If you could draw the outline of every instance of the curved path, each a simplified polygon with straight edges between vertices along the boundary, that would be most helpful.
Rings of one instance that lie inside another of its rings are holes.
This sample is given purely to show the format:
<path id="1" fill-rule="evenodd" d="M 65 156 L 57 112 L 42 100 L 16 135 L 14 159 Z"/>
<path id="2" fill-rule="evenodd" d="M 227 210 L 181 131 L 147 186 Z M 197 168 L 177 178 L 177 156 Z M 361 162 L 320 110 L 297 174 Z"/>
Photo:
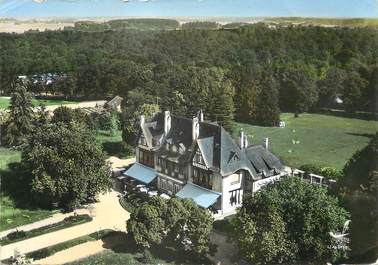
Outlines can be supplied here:
<path id="1" fill-rule="evenodd" d="M 88 210 L 93 217 L 93 221 L 83 224 L 75 226 L 39 236 L 22 241 L 3 246 L 0 249 L 0 260 L 6 259 L 14 255 L 14 251 L 15 249 L 24 254 L 30 252 L 66 241 L 92 233 L 104 229 L 112 229 L 118 231 L 126 231 L 126 222 L 129 218 L 130 214 L 121 207 L 118 198 L 118 192 L 112 191 L 99 196 L 99 202 L 89 206 Z"/>

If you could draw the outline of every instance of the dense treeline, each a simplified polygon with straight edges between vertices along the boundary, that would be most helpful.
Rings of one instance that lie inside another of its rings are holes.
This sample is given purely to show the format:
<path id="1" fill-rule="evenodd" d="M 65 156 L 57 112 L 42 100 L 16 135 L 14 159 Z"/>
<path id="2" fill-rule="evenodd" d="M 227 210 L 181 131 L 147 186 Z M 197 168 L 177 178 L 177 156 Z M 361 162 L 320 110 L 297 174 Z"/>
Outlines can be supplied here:
<path id="1" fill-rule="evenodd" d="M 275 125 L 281 111 L 303 112 L 323 107 L 333 107 L 336 98 L 344 102 L 341 106 L 349 111 L 362 110 L 375 111 L 378 69 L 378 36 L 376 28 L 283 27 L 275 29 L 258 24 L 231 30 L 203 30 L 139 31 L 134 30 L 93 32 L 77 31 L 64 31 L 0 35 L 1 48 L 0 55 L 0 88 L 3 94 L 9 94 L 12 90 L 12 84 L 19 75 L 35 76 L 29 88 L 32 92 L 62 94 L 68 97 L 102 98 L 108 95 L 121 94 L 128 102 L 128 94 L 137 92 L 148 96 L 143 97 L 142 104 L 158 104 L 163 109 L 168 108 L 188 116 L 193 115 L 199 108 L 203 108 L 208 118 L 215 119 L 228 125 L 234 117 L 239 121 L 252 122 L 264 125 Z M 47 82 L 40 74 L 53 73 L 54 82 Z"/>

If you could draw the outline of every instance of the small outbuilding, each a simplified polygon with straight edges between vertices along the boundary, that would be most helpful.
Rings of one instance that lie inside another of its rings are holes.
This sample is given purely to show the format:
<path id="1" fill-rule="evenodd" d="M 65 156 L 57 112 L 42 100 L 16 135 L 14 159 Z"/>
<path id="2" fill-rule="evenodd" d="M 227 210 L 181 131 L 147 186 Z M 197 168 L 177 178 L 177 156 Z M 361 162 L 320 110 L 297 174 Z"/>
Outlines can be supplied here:
<path id="1" fill-rule="evenodd" d="M 114 98 L 104 104 L 104 107 L 109 110 L 116 111 L 121 111 L 121 104 L 123 100 L 123 98 L 119 96 L 115 96 Z"/>

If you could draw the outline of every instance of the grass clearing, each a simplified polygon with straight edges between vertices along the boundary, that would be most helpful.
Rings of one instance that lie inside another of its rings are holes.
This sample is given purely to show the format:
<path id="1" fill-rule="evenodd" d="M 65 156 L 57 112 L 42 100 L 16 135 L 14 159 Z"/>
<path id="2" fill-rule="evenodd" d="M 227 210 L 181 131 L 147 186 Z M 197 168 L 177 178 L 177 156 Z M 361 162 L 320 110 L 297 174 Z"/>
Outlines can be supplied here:
<path id="1" fill-rule="evenodd" d="M 0 203 L 1 206 L 0 211 L 0 231 L 11 229 L 16 227 L 41 220 L 50 217 L 54 213 L 59 211 L 54 211 L 39 209 L 23 209 L 16 206 L 14 201 L 8 196 L 1 194 Z"/>
<path id="2" fill-rule="evenodd" d="M 32 102 L 35 107 L 36 107 L 42 104 L 46 106 L 57 105 L 75 104 L 79 102 L 75 101 L 62 100 L 54 99 L 33 99 Z M 10 106 L 10 99 L 8 98 L 0 97 L 0 108 L 6 109 L 7 108 Z"/>
<path id="3" fill-rule="evenodd" d="M 17 150 L 7 149 L 9 148 L 4 148 L 0 147 L 0 171 L 8 169 L 8 165 L 11 163 L 16 163 L 21 161 L 21 152 Z"/>
<path id="4" fill-rule="evenodd" d="M 275 154 L 282 159 L 283 162 L 289 166 L 298 167 L 305 164 L 312 164 L 322 166 L 330 166 L 338 169 L 342 169 L 346 163 L 356 151 L 365 147 L 369 142 L 371 138 L 378 130 L 378 122 L 373 120 L 367 120 L 339 117 L 321 114 L 302 114 L 296 119 L 292 113 L 281 113 L 281 120 L 286 122 L 286 128 L 272 127 L 263 127 L 240 123 L 235 124 L 234 137 L 238 137 L 240 129 L 243 128 L 244 132 L 248 135 L 249 144 L 261 144 L 265 137 L 269 137 L 269 149 Z"/>
<path id="5" fill-rule="evenodd" d="M 12 198 L 3 193 L 3 190 L 1 190 L 0 197 L 0 231 L 6 230 L 30 223 L 32 223 L 51 216 L 51 215 L 58 211 L 53 211 L 38 209 L 28 209 L 20 208 Z M 21 161 L 21 153 L 20 151 L 3 148 L 0 148 L 0 175 L 2 174 L 1 171 L 7 170 L 10 163 L 16 163 Z"/>
<path id="6" fill-rule="evenodd" d="M 103 149 L 108 156 L 115 156 L 119 158 L 129 158 L 130 156 L 130 151 L 126 150 L 124 145 L 122 141 L 122 132 L 121 130 L 117 130 L 114 135 L 110 134 L 110 132 L 108 131 L 99 130 L 96 135 L 96 139 Z"/>

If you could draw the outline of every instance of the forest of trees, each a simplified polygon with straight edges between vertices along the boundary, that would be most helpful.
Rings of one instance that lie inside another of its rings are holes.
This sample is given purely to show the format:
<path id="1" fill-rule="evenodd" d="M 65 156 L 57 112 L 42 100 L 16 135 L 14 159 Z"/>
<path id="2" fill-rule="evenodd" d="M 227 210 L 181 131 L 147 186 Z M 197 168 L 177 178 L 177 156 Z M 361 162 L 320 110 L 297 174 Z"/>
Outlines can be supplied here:
<path id="1" fill-rule="evenodd" d="M 335 96 L 341 98 L 344 102 L 340 107 L 352 112 L 357 110 L 374 111 L 378 81 L 378 36 L 376 28 L 281 27 L 274 29 L 262 24 L 258 24 L 234 29 L 203 30 L 194 29 L 170 30 L 126 30 L 93 32 L 69 30 L 19 34 L 0 34 L 0 89 L 2 95 L 9 95 L 13 89 L 12 85 L 19 75 L 27 75 L 32 81 L 27 89 L 36 94 L 49 93 L 79 98 L 102 98 L 106 96 L 121 95 L 127 103 L 130 95 L 141 94 L 142 104 L 157 104 L 162 109 L 170 109 L 179 114 L 191 117 L 200 107 L 204 110 L 206 118 L 219 121 L 228 128 L 232 120 L 271 126 L 277 124 L 280 111 L 302 112 L 334 107 Z M 46 83 L 42 75 L 48 73 L 52 74 L 54 82 Z"/>

